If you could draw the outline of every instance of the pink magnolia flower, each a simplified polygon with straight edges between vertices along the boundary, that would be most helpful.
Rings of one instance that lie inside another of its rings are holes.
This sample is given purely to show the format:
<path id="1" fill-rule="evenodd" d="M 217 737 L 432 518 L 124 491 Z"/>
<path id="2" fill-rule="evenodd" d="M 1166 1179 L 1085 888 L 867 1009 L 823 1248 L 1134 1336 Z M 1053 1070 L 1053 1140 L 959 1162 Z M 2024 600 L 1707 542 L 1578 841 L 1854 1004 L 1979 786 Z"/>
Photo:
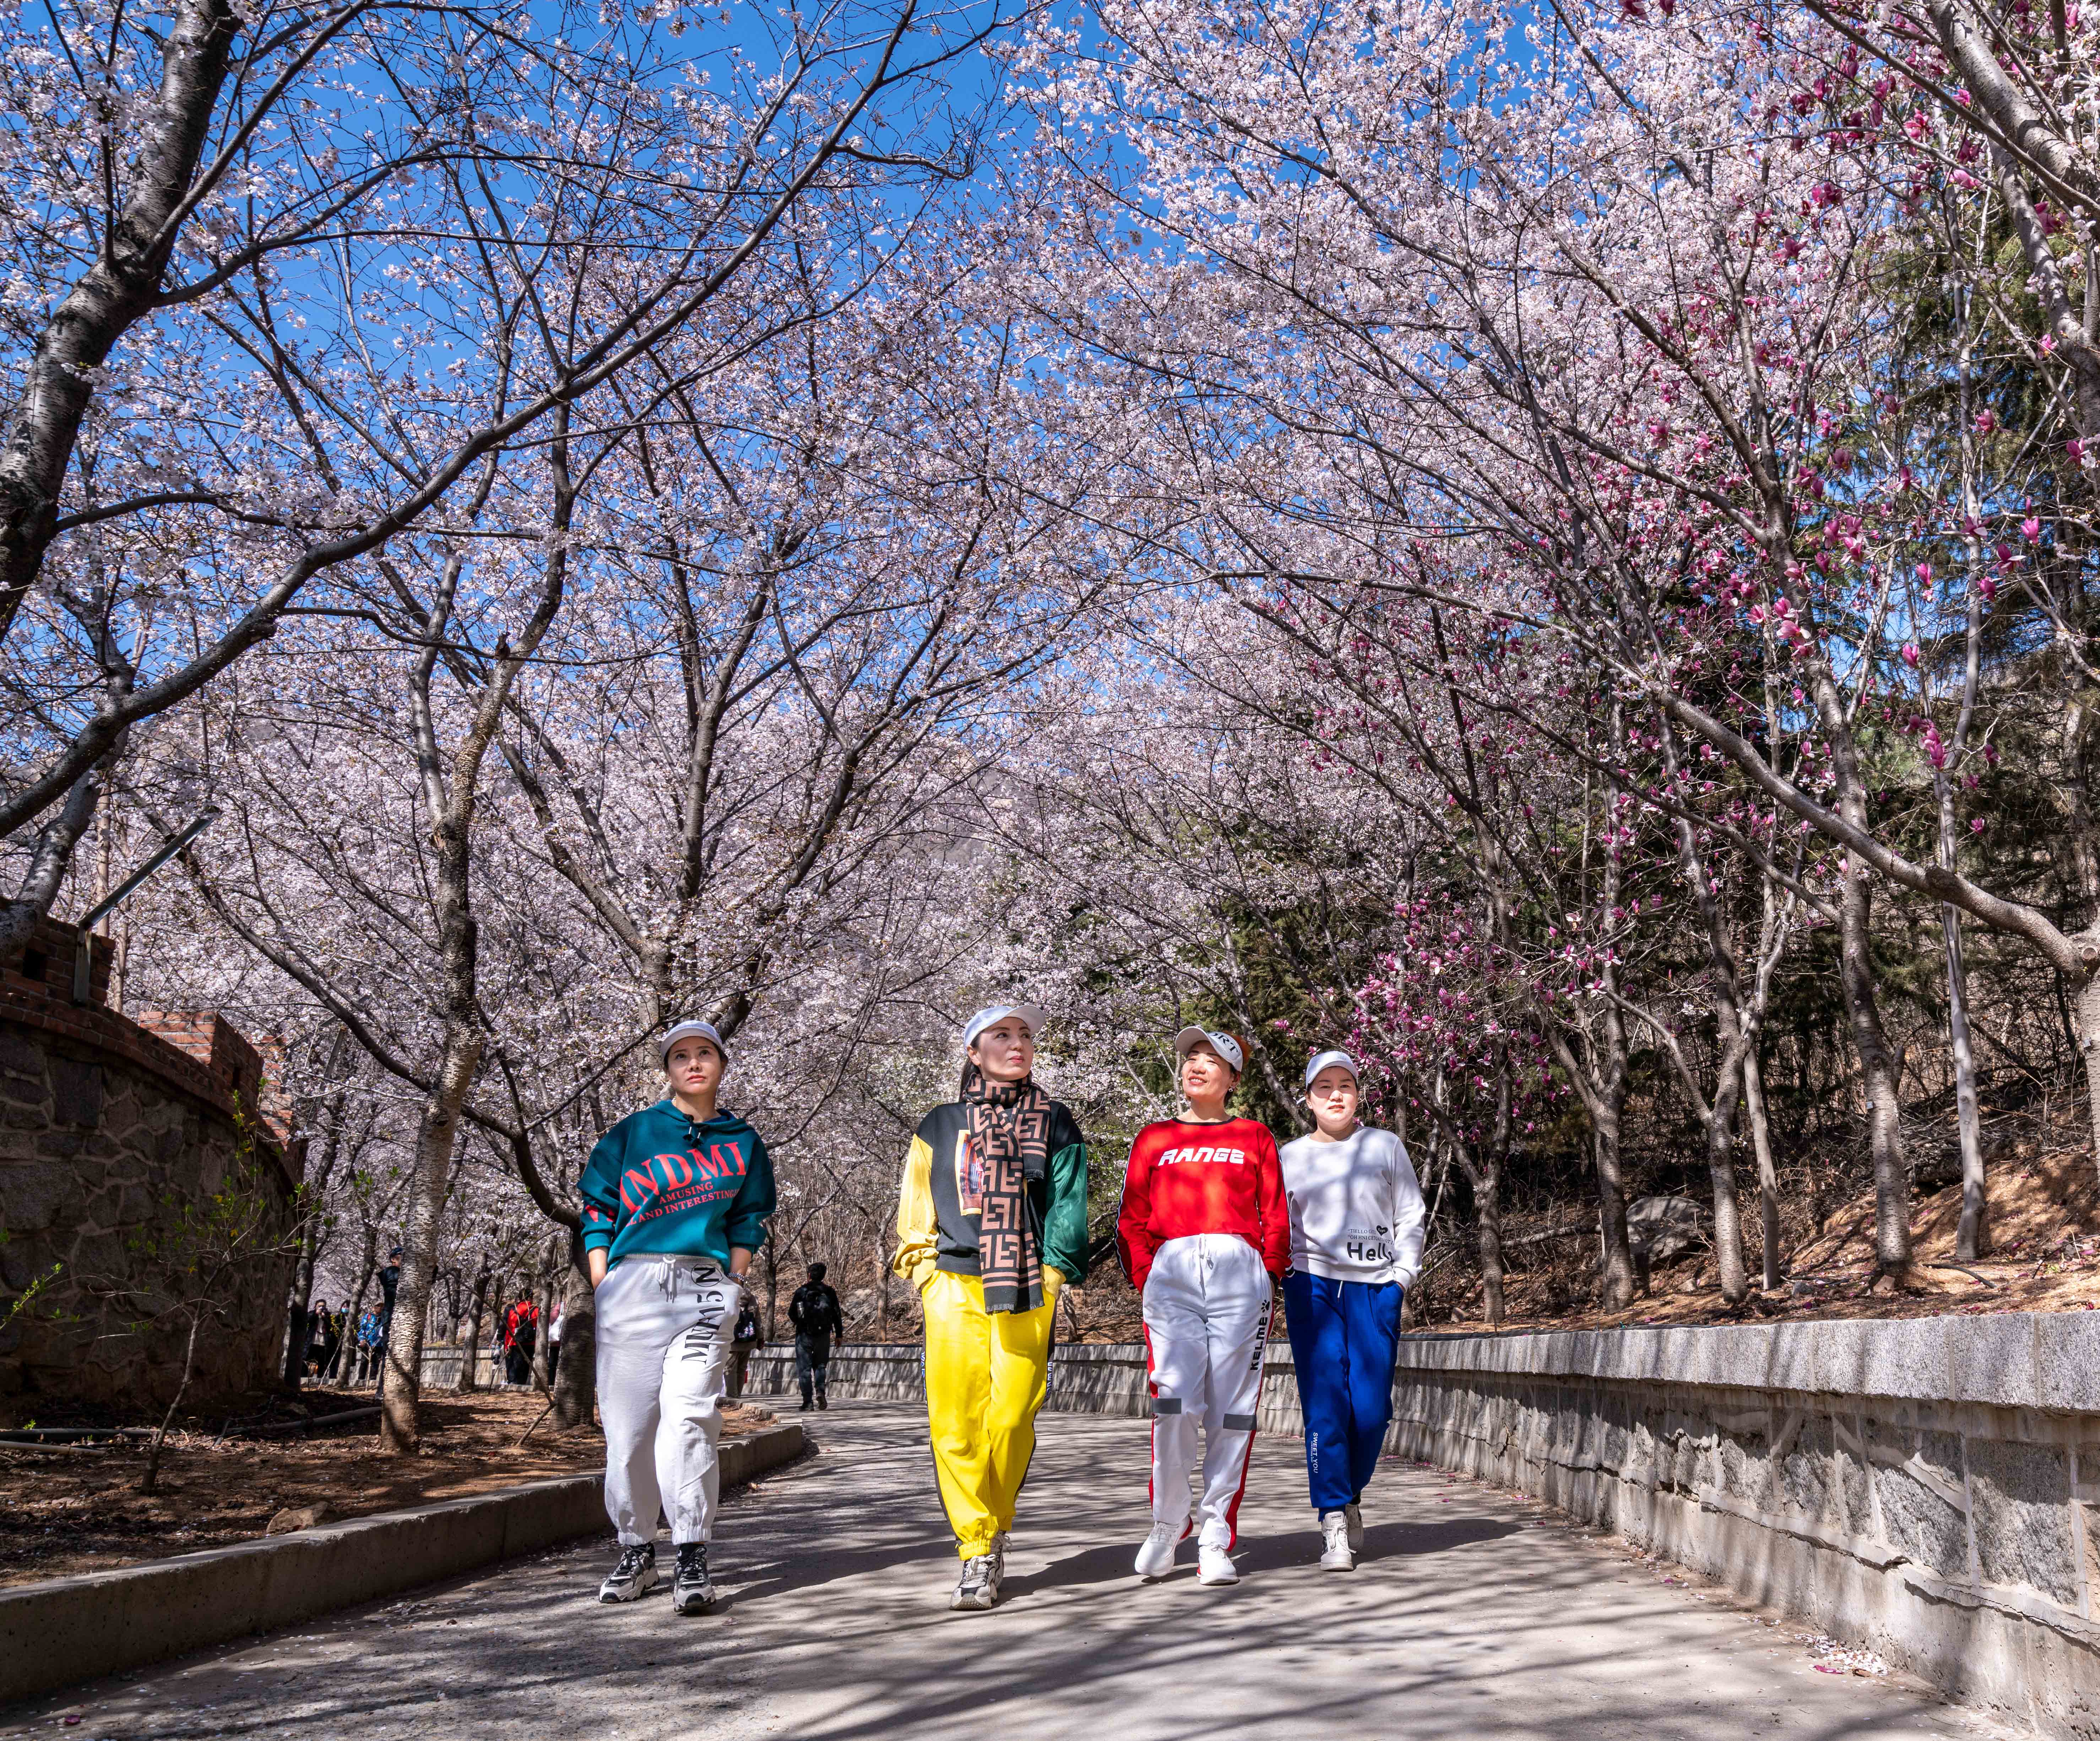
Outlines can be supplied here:
<path id="1" fill-rule="evenodd" d="M 1921 651 L 1915 642 L 1908 642 L 1902 648 L 1901 656 L 1904 663 L 1912 668 L 1916 668 L 1921 662 Z"/>
<path id="2" fill-rule="evenodd" d="M 2030 542 L 2038 542 L 2041 528 L 2038 518 L 2030 515 L 2022 520 L 2021 526 L 2022 536 Z"/>

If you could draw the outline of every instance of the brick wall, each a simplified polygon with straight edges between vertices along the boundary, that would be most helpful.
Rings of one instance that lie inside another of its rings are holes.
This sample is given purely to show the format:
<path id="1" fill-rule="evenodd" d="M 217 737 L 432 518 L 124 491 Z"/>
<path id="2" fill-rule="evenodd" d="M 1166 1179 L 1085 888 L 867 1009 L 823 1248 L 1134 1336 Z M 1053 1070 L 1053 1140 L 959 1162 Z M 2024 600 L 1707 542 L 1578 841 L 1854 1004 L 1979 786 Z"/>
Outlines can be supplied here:
<path id="1" fill-rule="evenodd" d="M 0 958 L 0 997 L 42 1002 L 62 1002 L 70 1005 L 78 933 L 75 928 L 46 919 L 40 921 L 24 941 Z M 96 1007 L 105 1005 L 113 956 L 110 941 L 98 935 L 90 937 L 90 1004 Z"/>
<path id="2" fill-rule="evenodd" d="M 302 1177 L 305 1144 L 293 1131 L 289 1104 L 274 1084 L 264 1078 L 262 1059 L 256 1047 L 216 1012 L 143 1012 L 135 1020 L 105 1007 L 112 953 L 107 939 L 93 937 L 90 1003 L 73 1004 L 71 995 L 77 931 L 72 927 L 44 919 L 23 945 L 0 957 L 0 1017 L 105 1050 L 158 1076 L 170 1086 L 197 1097 L 230 1118 L 238 1104 L 246 1117 L 260 1117 L 288 1186 L 296 1188 Z M 270 1038 L 267 1044 L 281 1067 L 282 1046 Z"/>

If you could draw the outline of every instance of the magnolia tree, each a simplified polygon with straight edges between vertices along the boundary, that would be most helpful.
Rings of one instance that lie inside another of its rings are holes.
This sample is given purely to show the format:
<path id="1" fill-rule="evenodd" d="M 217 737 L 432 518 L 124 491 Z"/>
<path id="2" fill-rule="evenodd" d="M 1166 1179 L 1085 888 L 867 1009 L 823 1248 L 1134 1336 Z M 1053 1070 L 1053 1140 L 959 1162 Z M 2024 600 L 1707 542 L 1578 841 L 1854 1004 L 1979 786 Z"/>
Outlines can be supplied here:
<path id="1" fill-rule="evenodd" d="M 2017 197 L 1945 223 L 1930 200 L 1979 192 L 1957 90 L 1938 107 L 1803 12 L 1793 42 L 1764 9 L 1634 6 L 1529 12 L 1100 10 L 1100 30 L 1041 33 L 1020 70 L 1063 149 L 1053 180 L 1065 206 L 1129 215 L 1073 229 L 1052 318 L 1167 403 L 1162 485 L 1192 503 L 1210 544 L 1178 539 L 1175 558 L 1345 610 L 1405 596 L 1565 646 L 1612 691 L 1623 742 L 1577 746 L 1597 776 L 1685 826 L 1673 856 L 1689 879 L 1705 852 L 1685 795 L 1727 799 L 1705 822 L 1776 884 L 1801 884 L 1780 836 L 1804 827 L 1842 856 L 1829 892 L 1878 1184 L 1877 1255 L 1894 1272 L 1909 1259 L 1899 1085 L 1869 954 L 1873 882 L 1882 877 L 2035 942 L 2094 1000 L 2091 898 L 2067 925 L 1990 870 L 1974 788 L 1988 760 L 1972 654 L 1942 651 L 1935 685 L 1926 623 L 1979 615 L 2014 580 L 2040 612 L 2077 620 L 2043 593 L 2083 587 L 2079 564 L 2036 558 L 2044 527 L 2008 497 L 2046 430 L 1979 455 L 2005 413 L 1983 405 L 1951 436 L 1943 408 L 1964 333 L 1901 319 L 1952 235 L 1979 262 L 1992 225 L 2019 222 Z M 1941 782 L 1942 845 L 1919 859 L 1876 799 L 1909 729 Z M 2066 342 L 2033 327 L 2021 260 L 2013 280 L 1970 269 L 1973 301 L 2044 358 Z M 1750 985 L 1768 948 L 1716 941 L 1714 986 Z M 1754 1012 L 1732 991 L 1716 1019 L 1743 1051 Z M 2066 820 L 2083 829 L 2080 759 L 2064 755 Z M 1717 1120 L 1735 1116 L 1727 1071 L 1702 1095 Z M 1960 934 L 1948 922 L 1949 998 L 1961 1006 Z M 1526 723 L 1566 742 L 1567 721 L 1528 704 Z"/>

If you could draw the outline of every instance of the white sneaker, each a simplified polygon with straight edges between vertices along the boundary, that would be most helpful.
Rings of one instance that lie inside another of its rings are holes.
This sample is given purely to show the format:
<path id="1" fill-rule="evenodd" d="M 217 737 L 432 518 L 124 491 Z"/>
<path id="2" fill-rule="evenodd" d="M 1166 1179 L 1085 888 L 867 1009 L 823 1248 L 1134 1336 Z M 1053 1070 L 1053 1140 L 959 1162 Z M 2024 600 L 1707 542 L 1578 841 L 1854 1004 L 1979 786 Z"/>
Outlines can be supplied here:
<path id="1" fill-rule="evenodd" d="M 1330 1510 L 1321 1514 L 1319 1521 L 1323 1539 L 1323 1549 L 1319 1564 L 1325 1569 L 1352 1570 L 1355 1567 L 1356 1555 L 1350 1542 L 1348 1521 L 1345 1511 Z"/>
<path id="2" fill-rule="evenodd" d="M 1240 1575 L 1226 1549 L 1206 1542 L 1199 1543 L 1199 1562 L 1198 1583 L 1206 1585 L 1229 1585 L 1239 1582 Z"/>
<path id="3" fill-rule="evenodd" d="M 1352 1554 L 1361 1554 L 1363 1549 L 1365 1534 L 1360 1505 L 1353 1501 L 1343 1508 L 1343 1514 L 1347 1522 L 1348 1545 Z"/>
<path id="4" fill-rule="evenodd" d="M 1154 1523 L 1137 1553 L 1134 1568 L 1138 1577 L 1150 1581 L 1167 1576 L 1172 1570 L 1177 1546 L 1187 1525 L 1161 1523 Z"/>
<path id="5" fill-rule="evenodd" d="M 618 1564 L 601 1585 L 598 1599 L 605 1604 L 634 1601 L 655 1588 L 660 1580 L 653 1543 L 624 1545 Z"/>
<path id="6" fill-rule="evenodd" d="M 989 1551 L 964 1562 L 960 1580 L 949 1605 L 951 1611 L 989 1611 L 995 1607 L 999 1598 L 1000 1569 L 998 1556 Z"/>

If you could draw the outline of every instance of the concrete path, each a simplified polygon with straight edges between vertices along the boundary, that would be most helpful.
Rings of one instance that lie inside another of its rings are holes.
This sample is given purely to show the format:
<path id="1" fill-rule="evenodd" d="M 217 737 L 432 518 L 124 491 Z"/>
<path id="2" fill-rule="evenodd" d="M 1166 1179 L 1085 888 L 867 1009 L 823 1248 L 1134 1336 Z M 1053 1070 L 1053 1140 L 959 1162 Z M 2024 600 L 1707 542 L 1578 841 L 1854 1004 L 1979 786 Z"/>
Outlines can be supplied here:
<path id="1" fill-rule="evenodd" d="M 1551 1741 L 1784 1736 L 1808 1741 L 1884 1741 L 2000 1733 L 1970 1715 L 1889 1684 L 1819 1673 L 1792 1626 L 1769 1627 L 1711 1592 L 1677 1584 L 1511 1496 L 1409 1466 L 1383 1468 L 1367 1508 L 1369 1556 L 1353 1575 L 1320 1571 L 1296 1442 L 1261 1441 L 1242 1516 L 1242 1584 L 1207 1590 L 1187 1566 L 1159 1585 L 1137 1585 L 1128 1566 L 1145 1527 L 1145 1427 L 1139 1421 L 1048 1414 L 1009 1567 L 1008 1603 L 990 1616 L 946 1611 L 957 1566 L 938 1510 L 921 1421 L 905 1408 L 842 1404 L 814 1421 L 822 1452 L 737 1496 L 726 1509 L 714 1554 L 727 1597 L 714 1616 L 681 1621 L 660 1592 L 633 1607 L 601 1608 L 590 1598 L 611 1556 L 604 1542 L 562 1550 L 285 1635 L 0 1713 L 0 1735 L 102 1737 L 284 1736 L 618 1741 L 781 1736 L 790 1741 L 1201 1741 L 1258 1732 L 1264 1741 L 1514 1737 Z"/>

